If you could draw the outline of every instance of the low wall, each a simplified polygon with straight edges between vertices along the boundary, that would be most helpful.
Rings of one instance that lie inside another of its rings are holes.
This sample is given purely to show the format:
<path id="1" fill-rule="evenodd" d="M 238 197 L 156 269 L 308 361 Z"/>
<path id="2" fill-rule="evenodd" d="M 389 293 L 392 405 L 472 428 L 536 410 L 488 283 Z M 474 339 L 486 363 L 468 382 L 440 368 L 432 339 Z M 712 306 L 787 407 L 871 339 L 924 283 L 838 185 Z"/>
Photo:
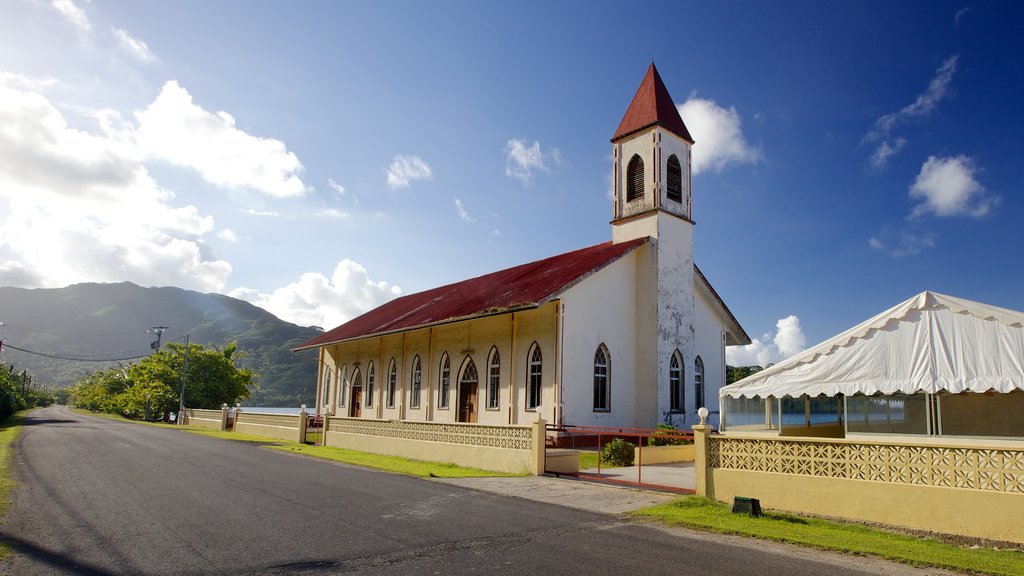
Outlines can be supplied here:
<path id="1" fill-rule="evenodd" d="M 544 470 L 544 422 L 535 423 L 531 426 L 497 426 L 463 423 L 439 423 L 335 417 L 327 419 L 324 445 L 420 460 L 436 461 L 500 472 L 542 474 Z"/>
<path id="2" fill-rule="evenodd" d="M 758 498 L 765 508 L 897 525 L 918 529 L 1024 543 L 1020 520 L 1024 515 L 1024 445 L 947 443 L 904 441 L 900 438 L 875 441 L 802 439 L 736 435 L 715 436 L 702 432 L 697 435 L 697 493 L 728 503 L 736 496 Z"/>
<path id="3" fill-rule="evenodd" d="M 642 465 L 684 462 L 689 462 L 694 461 L 695 455 L 695 449 L 693 444 L 688 444 L 684 445 L 634 447 L 634 463 L 638 463 Z"/>
<path id="4" fill-rule="evenodd" d="M 235 413 L 234 432 L 245 434 L 289 441 L 300 442 L 304 440 L 304 429 L 301 425 L 305 414 L 293 414 L 289 415 L 275 414 L 267 414 L 239 411 Z"/>
<path id="5" fill-rule="evenodd" d="M 226 414 L 223 410 L 189 409 L 185 409 L 186 420 L 186 424 L 205 429 L 224 430 Z"/>

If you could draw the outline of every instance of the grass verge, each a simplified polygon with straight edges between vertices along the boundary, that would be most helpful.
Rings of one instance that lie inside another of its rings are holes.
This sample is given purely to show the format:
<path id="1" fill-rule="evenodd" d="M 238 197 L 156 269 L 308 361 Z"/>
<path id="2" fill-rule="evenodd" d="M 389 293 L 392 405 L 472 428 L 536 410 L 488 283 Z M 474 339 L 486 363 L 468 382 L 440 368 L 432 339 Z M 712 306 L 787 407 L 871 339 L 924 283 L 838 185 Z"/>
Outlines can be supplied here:
<path id="1" fill-rule="evenodd" d="M 753 537 L 860 555 L 872 555 L 908 564 L 998 575 L 1024 575 L 1024 554 L 1013 550 L 973 549 L 960 547 L 935 540 L 888 532 L 859 525 L 769 512 L 759 517 L 732 513 L 726 504 L 695 496 L 632 512 L 637 516 L 655 519 L 669 525 L 680 526 L 707 531 Z"/>
<path id="2" fill-rule="evenodd" d="M 259 436 L 245 435 L 232 432 L 213 430 L 165 423 L 143 422 L 124 418 L 118 415 L 92 412 L 85 410 L 74 409 L 74 412 L 115 420 L 176 429 L 205 436 L 229 440 L 262 443 L 267 444 L 267 448 L 360 466 L 388 472 L 420 477 L 454 478 L 471 477 L 497 477 L 520 476 L 516 474 L 496 472 L 444 463 L 414 460 L 395 456 L 387 456 L 332 447 L 314 446 Z"/>
<path id="3" fill-rule="evenodd" d="M 9 417 L 0 427 L 0 519 L 6 515 L 12 503 L 11 498 L 11 492 L 15 486 L 11 463 L 13 452 L 12 447 L 21 431 L 23 418 L 22 413 L 16 413 Z M 7 558 L 11 553 L 11 547 L 5 543 L 0 543 L 0 560 Z"/>

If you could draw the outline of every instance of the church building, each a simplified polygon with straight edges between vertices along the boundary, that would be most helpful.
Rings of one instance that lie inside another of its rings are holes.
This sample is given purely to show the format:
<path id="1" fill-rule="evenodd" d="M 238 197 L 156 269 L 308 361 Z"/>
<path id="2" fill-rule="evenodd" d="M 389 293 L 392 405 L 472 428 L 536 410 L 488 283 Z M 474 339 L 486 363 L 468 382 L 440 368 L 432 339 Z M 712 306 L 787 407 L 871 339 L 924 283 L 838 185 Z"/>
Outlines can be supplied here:
<path id="1" fill-rule="evenodd" d="M 653 428 L 658 422 L 670 422 L 682 428 L 697 422 L 696 410 L 705 405 L 712 413 L 711 423 L 717 424 L 719 390 L 725 383 L 725 346 L 750 344 L 749 337 L 694 262 L 691 157 L 693 141 L 669 93 L 652 62 L 612 138 L 614 181 L 610 241 L 392 300 L 295 348 L 320 350 L 316 407 L 319 414 L 357 418 L 509 425 L 526 424 L 542 417 L 551 424 Z"/>

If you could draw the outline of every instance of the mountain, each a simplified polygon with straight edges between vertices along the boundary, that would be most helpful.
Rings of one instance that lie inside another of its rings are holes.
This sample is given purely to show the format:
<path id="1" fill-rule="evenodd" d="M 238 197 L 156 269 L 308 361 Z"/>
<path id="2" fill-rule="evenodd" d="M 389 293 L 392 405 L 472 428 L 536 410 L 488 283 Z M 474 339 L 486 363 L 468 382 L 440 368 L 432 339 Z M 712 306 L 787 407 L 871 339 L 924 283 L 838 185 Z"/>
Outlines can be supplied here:
<path id="1" fill-rule="evenodd" d="M 258 388 L 247 404 L 255 406 L 295 406 L 314 403 L 317 359 L 316 350 L 292 355 L 290 349 L 321 333 L 318 328 L 302 327 L 283 321 L 266 311 L 247 302 L 219 294 L 207 294 L 171 287 L 142 287 L 127 282 L 116 284 L 85 283 L 57 289 L 29 289 L 0 287 L 0 335 L 4 340 L 0 362 L 19 371 L 28 369 L 36 385 L 61 387 L 70 386 L 87 373 L 116 366 L 118 362 L 70 360 L 65 358 L 122 359 L 148 354 L 156 335 L 146 330 L 166 325 L 161 342 L 183 342 L 187 333 L 192 343 L 218 347 L 237 340 L 239 351 L 246 353 L 239 365 L 252 369 L 257 375 Z M 26 353 L 14 347 L 36 353 Z"/>

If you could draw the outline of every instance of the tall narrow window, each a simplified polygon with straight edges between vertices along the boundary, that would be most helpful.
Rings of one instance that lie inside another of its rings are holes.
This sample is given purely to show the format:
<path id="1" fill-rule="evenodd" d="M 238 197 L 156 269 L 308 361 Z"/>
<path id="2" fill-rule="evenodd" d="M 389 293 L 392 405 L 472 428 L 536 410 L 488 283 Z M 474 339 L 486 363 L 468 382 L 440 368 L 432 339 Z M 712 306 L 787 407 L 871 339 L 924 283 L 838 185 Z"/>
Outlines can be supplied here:
<path id="1" fill-rule="evenodd" d="M 375 381 L 375 372 L 372 360 L 368 365 L 366 399 L 365 404 L 367 408 L 373 407 L 374 403 Z"/>
<path id="2" fill-rule="evenodd" d="M 421 365 L 419 356 L 417 355 L 413 361 L 412 378 L 410 396 L 410 408 L 420 408 L 421 384 Z"/>
<path id="3" fill-rule="evenodd" d="M 667 195 L 668 199 L 678 202 L 682 202 L 682 172 L 680 163 L 678 159 L 675 155 L 671 155 L 668 159 L 667 164 Z"/>
<path id="4" fill-rule="evenodd" d="M 526 409 L 534 409 L 538 407 L 541 401 L 542 381 L 542 357 L 540 349 L 538 345 L 534 342 L 532 352 L 529 357 L 529 362 L 526 405 Z"/>
<path id="5" fill-rule="evenodd" d="M 439 379 L 440 377 L 439 386 L 438 408 L 445 409 L 449 408 L 450 385 L 450 363 L 448 355 L 445 353 L 442 358 Z"/>
<path id="6" fill-rule="evenodd" d="M 696 408 L 704 407 L 705 398 L 704 395 L 704 366 L 701 358 L 698 356 L 695 361 L 694 383 Z"/>
<path id="7" fill-rule="evenodd" d="M 630 160 L 627 166 L 627 176 L 626 180 L 627 196 L 627 201 L 631 201 L 643 198 L 644 194 L 644 163 L 639 155 L 634 155 Z"/>
<path id="8" fill-rule="evenodd" d="M 390 362 L 388 376 L 386 392 L 386 406 L 390 408 L 395 406 L 395 401 L 397 378 L 397 371 L 394 359 L 392 358 Z"/>
<path id="9" fill-rule="evenodd" d="M 339 407 L 344 407 L 346 402 L 346 398 L 348 391 L 347 366 L 343 366 L 339 374 L 338 384 L 337 401 Z"/>
<path id="10" fill-rule="evenodd" d="M 487 409 L 499 409 L 500 376 L 500 360 L 497 348 L 492 348 L 488 366 L 487 399 Z"/>
<path id="11" fill-rule="evenodd" d="M 672 355 L 669 369 L 670 411 L 678 413 L 685 411 L 685 393 L 683 363 L 681 354 L 678 349 Z"/>
<path id="12" fill-rule="evenodd" d="M 609 392 L 609 356 L 608 351 L 605 345 L 601 344 L 597 349 L 594 356 L 593 393 L 593 411 L 610 411 Z"/>

